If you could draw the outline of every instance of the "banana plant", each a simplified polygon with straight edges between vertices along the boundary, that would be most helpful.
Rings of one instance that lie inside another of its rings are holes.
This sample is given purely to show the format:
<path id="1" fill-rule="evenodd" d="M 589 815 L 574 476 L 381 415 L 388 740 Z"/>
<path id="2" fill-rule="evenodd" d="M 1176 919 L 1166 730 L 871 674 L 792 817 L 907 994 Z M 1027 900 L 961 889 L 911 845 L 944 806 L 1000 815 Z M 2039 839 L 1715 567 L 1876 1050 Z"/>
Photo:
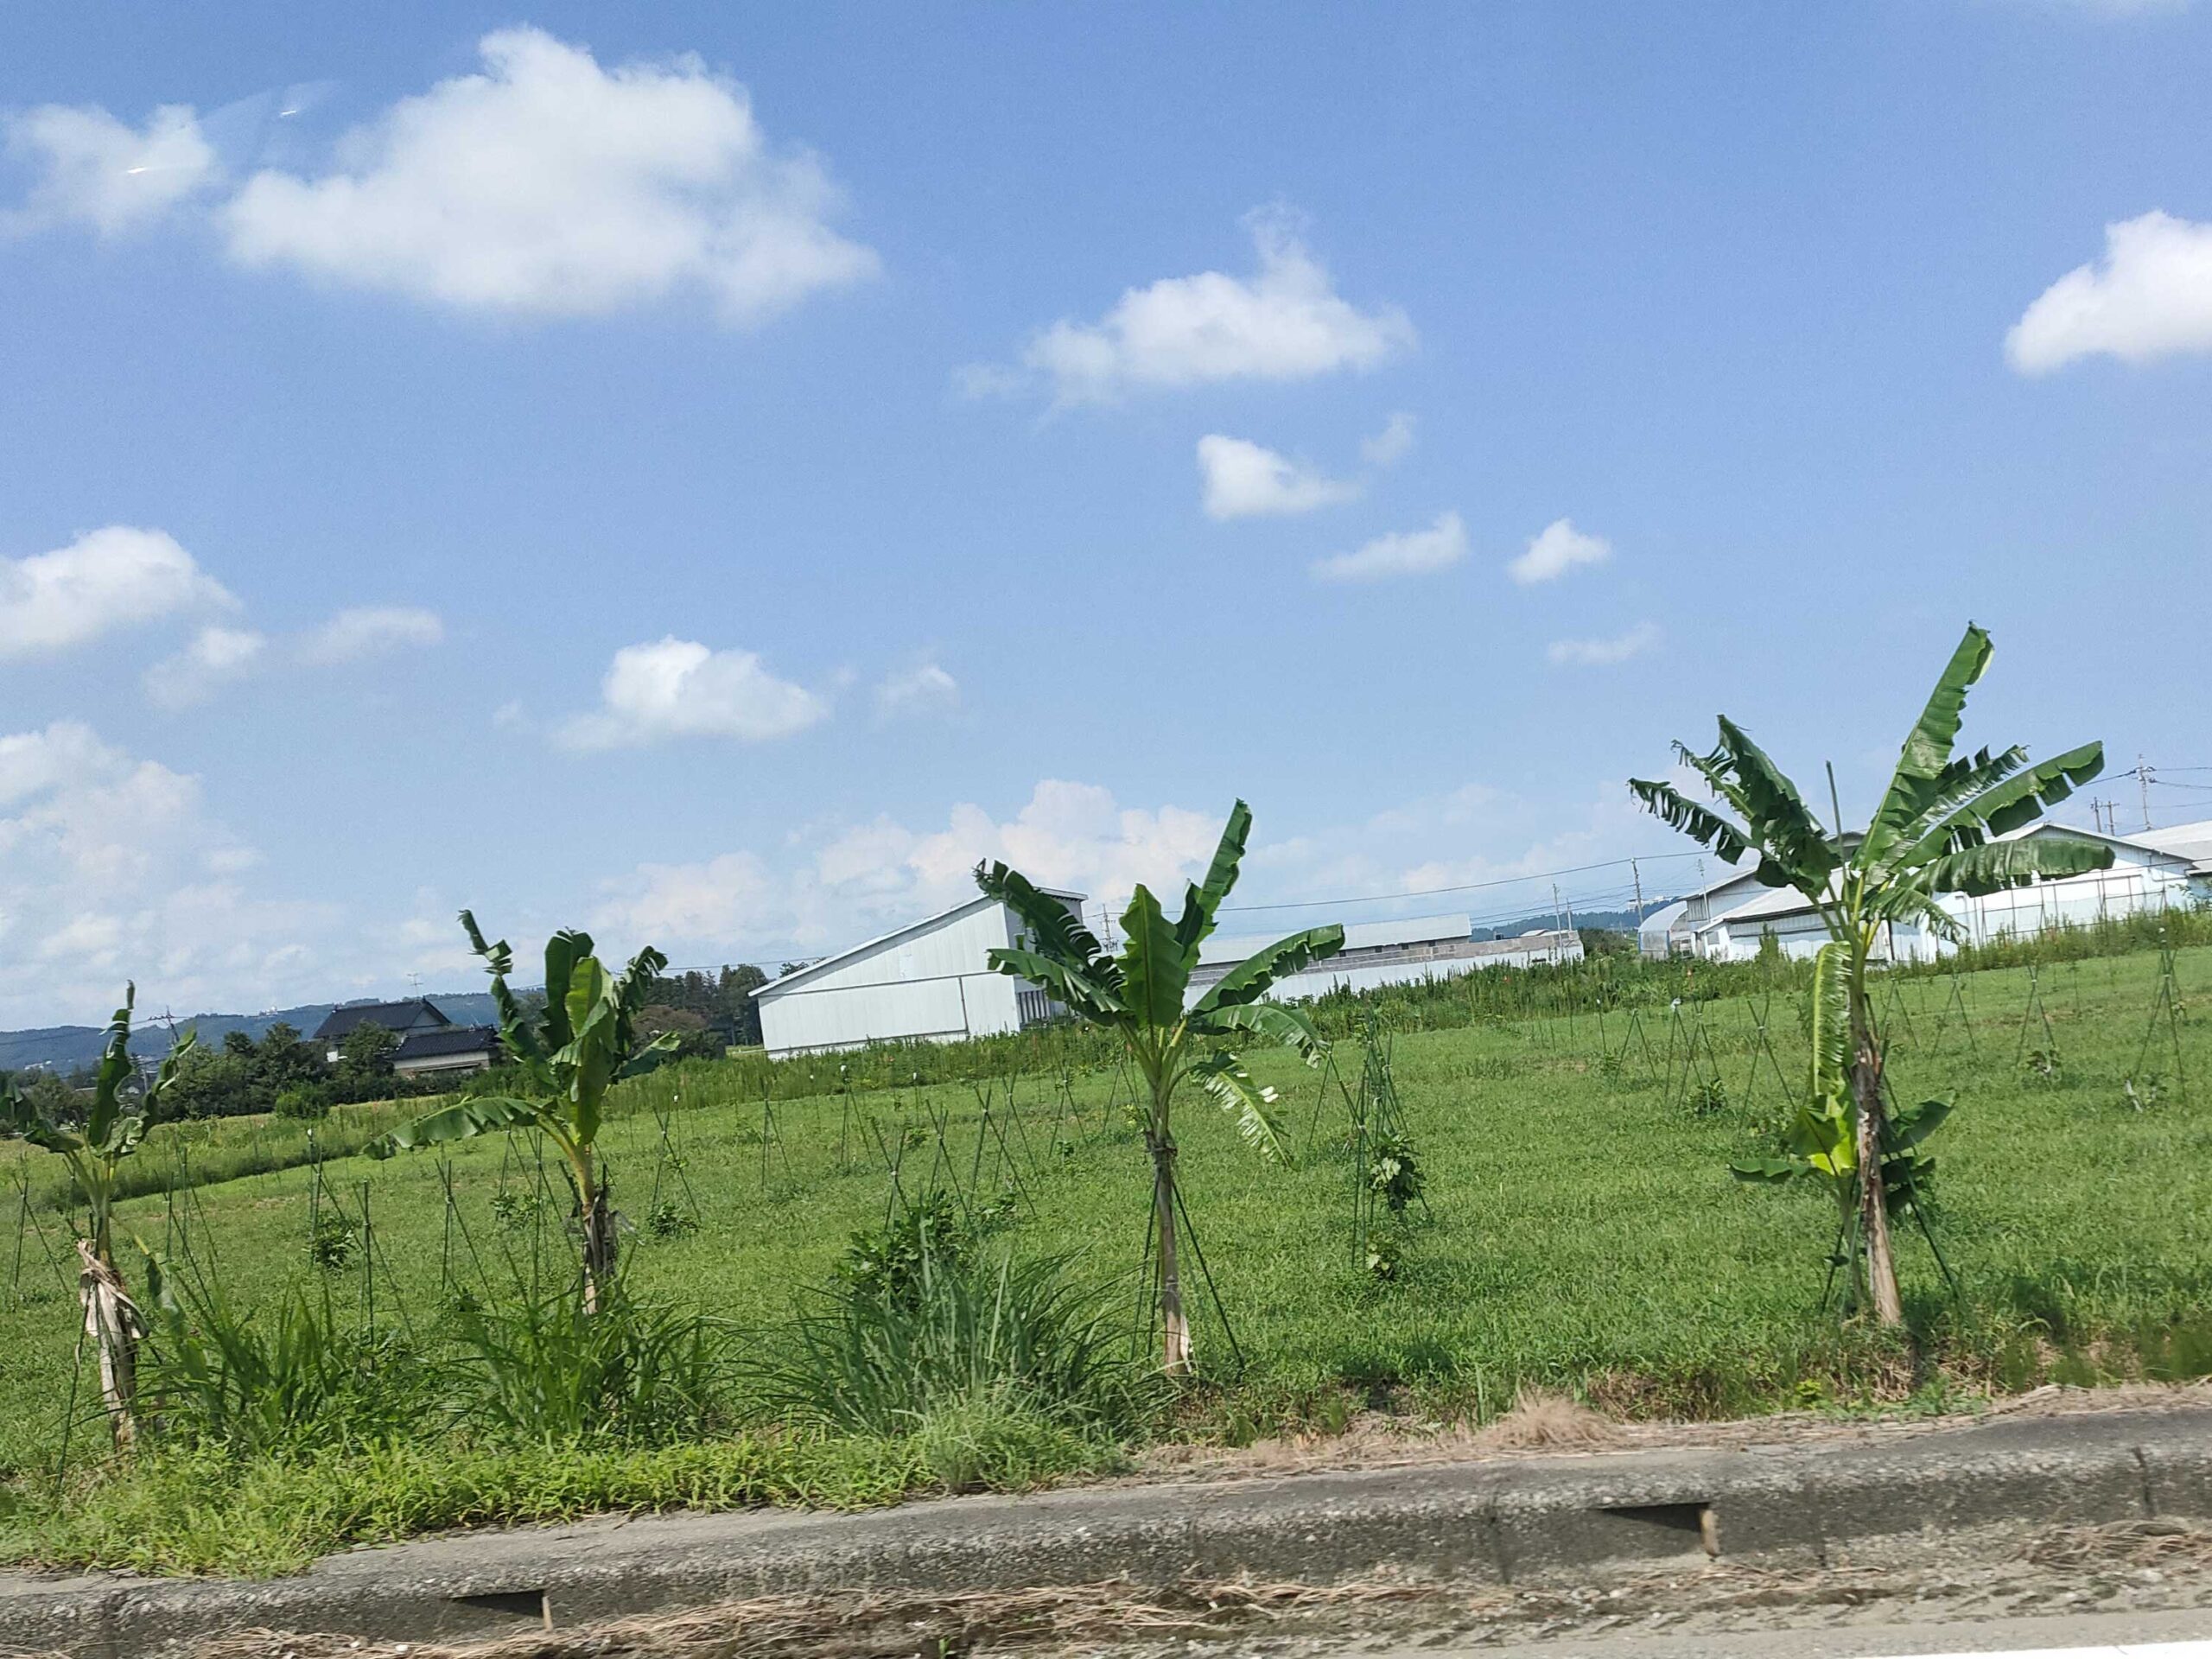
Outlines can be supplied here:
<path id="1" fill-rule="evenodd" d="M 1851 1065 L 1853 1052 L 1848 989 L 1849 955 L 1833 940 L 1816 952 L 1810 992 L 1811 1078 L 1808 1094 L 1796 1103 L 1783 1133 L 1783 1152 L 1778 1155 L 1736 1161 L 1731 1168 L 1738 1179 L 1778 1183 L 1808 1180 L 1825 1190 L 1838 1206 L 1836 1264 L 1847 1269 L 1844 1306 L 1864 1307 L 1874 1300 L 1867 1279 L 1858 1128 Z M 1920 1144 L 1950 1115 L 1952 1103 L 1937 1097 L 1891 1109 L 1879 1135 L 1881 1202 L 1886 1223 L 1895 1224 L 1908 1207 L 1921 1202 L 1933 1177 L 1936 1160 Z"/>
<path id="2" fill-rule="evenodd" d="M 1883 1049 L 1872 1010 L 1868 968 L 1885 933 L 1901 923 L 1925 927 L 1939 942 L 1964 944 L 1966 931 L 1939 896 L 1983 894 L 2110 867 L 2110 846 L 2075 836 L 2012 836 L 2101 772 L 2103 747 L 2094 741 L 2037 763 L 2019 747 L 1954 756 L 1966 702 L 1993 654 L 1989 633 L 1969 624 L 1906 740 L 1889 785 L 1863 831 L 1822 825 L 1790 780 L 1738 725 L 1721 716 L 1716 747 L 1702 755 L 1677 742 L 1675 757 L 1712 791 L 1713 806 L 1693 800 L 1668 782 L 1631 779 L 1630 790 L 1646 809 L 1733 864 L 1753 854 L 1759 881 L 1803 893 L 1830 935 L 1815 962 L 1814 1066 L 1808 1101 L 1792 1127 L 1787 1169 L 1749 1165 L 1738 1173 L 1761 1180 L 1808 1173 L 1836 1186 L 1847 1208 L 1853 1307 L 1869 1306 L 1882 1325 L 1903 1324 L 1889 1223 L 1893 1208 L 1913 1202 L 1911 1174 L 1926 1165 L 1919 1144 L 1948 1110 L 1931 1102 L 1894 1115 L 1885 1107 Z"/>
<path id="3" fill-rule="evenodd" d="M 55 1122 L 11 1082 L 0 1096 L 0 1129 L 63 1158 L 86 1211 L 86 1227 L 77 1241 L 84 1334 L 98 1355 L 102 1399 L 117 1446 L 127 1448 L 136 1439 L 135 1404 L 137 1348 L 143 1336 L 143 1322 L 116 1266 L 112 1244 L 112 1212 L 120 1165 L 138 1150 L 196 1040 L 190 1032 L 175 1042 L 151 1081 L 140 1089 L 129 1046 L 135 1002 L 135 984 L 130 984 L 124 1005 L 112 1014 L 95 1077 L 92 1099 L 82 1128 Z"/>
<path id="4" fill-rule="evenodd" d="M 1344 929 L 1334 925 L 1293 934 L 1256 952 L 1192 999 L 1187 995 L 1201 949 L 1236 880 L 1253 820 L 1241 798 L 1234 805 L 1203 884 L 1188 884 L 1180 916 L 1171 923 L 1148 888 L 1137 885 L 1121 920 L 1126 942 L 1115 956 L 1062 904 L 1001 862 L 977 865 L 978 888 L 1010 908 L 1027 930 L 1024 945 L 989 951 L 988 964 L 998 972 L 1038 984 L 1079 1019 L 1118 1033 L 1145 1084 L 1141 1124 L 1153 1171 L 1153 1262 L 1163 1336 L 1163 1370 L 1179 1376 L 1191 1369 L 1192 1345 L 1180 1282 L 1173 1103 L 1179 1087 L 1190 1081 L 1232 1116 L 1241 1137 L 1265 1159 L 1281 1163 L 1287 1156 L 1274 1089 L 1257 1084 L 1227 1043 L 1250 1039 L 1284 1045 L 1313 1065 L 1325 1052 L 1326 1044 L 1303 1010 L 1262 1001 L 1277 980 L 1338 952 Z"/>
<path id="5" fill-rule="evenodd" d="M 465 1098 L 383 1136 L 368 1148 L 378 1156 L 520 1128 L 536 1128 L 559 1149 L 574 1196 L 581 1253 L 581 1298 L 585 1313 L 598 1313 L 612 1293 L 619 1249 L 604 1171 L 594 1154 L 607 1092 L 614 1083 L 651 1070 L 674 1052 L 680 1034 L 671 1033 L 639 1043 L 634 1024 L 668 958 L 651 946 L 639 951 L 619 976 L 611 975 L 593 954 L 594 942 L 587 933 L 567 930 L 554 934 L 544 949 L 545 1004 L 534 1019 L 506 983 L 514 963 L 508 942 L 487 943 L 470 911 L 459 916 L 474 951 L 486 962 L 505 1049 L 524 1086 L 513 1096 Z"/>

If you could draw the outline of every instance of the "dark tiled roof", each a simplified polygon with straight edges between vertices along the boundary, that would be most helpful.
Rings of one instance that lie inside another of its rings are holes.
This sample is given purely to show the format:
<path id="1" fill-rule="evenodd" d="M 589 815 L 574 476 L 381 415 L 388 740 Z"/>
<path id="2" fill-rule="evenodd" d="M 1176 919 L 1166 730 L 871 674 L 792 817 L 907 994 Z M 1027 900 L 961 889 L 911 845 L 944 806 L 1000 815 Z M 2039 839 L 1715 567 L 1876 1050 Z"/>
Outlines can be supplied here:
<path id="1" fill-rule="evenodd" d="M 408 1036 L 391 1057 L 395 1064 L 422 1058 L 479 1052 L 496 1055 L 499 1044 L 498 1033 L 491 1027 L 449 1027 L 441 1029 L 416 1033 Z"/>
<path id="2" fill-rule="evenodd" d="M 373 1024 L 395 1032 L 404 1032 L 427 1014 L 440 1026 L 450 1025 L 446 1017 L 427 999 L 417 998 L 397 1002 L 352 1004 L 337 1007 L 320 1024 L 313 1037 L 319 1039 L 339 1039 L 363 1024 Z"/>

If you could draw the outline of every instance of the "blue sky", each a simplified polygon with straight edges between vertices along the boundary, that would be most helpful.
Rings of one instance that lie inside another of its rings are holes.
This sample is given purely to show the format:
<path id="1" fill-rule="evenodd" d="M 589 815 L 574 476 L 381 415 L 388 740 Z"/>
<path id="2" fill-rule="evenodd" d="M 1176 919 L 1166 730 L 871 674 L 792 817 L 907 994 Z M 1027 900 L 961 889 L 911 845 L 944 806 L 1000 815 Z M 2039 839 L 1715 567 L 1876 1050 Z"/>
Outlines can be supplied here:
<path id="1" fill-rule="evenodd" d="M 1970 616 L 1999 639 L 1968 736 L 2211 766 L 2201 661 L 2212 486 L 2212 6 L 1916 0 L 1853 7 L 945 8 L 467 7 L 15 8 L 0 30 L 0 1024 L 99 1018 L 126 976 L 181 1011 L 470 982 L 451 912 L 463 903 L 518 940 L 569 922 L 693 963 L 809 955 L 954 897 L 982 854 L 1103 896 L 1188 869 L 1236 793 L 1258 811 L 1251 902 L 1402 893 L 1681 849 L 1621 788 L 1726 709 L 1810 783 L 1832 758 L 1848 811 L 1864 811 L 1933 672 Z M 2162 790 L 2160 822 L 2211 812 L 2212 794 Z"/>

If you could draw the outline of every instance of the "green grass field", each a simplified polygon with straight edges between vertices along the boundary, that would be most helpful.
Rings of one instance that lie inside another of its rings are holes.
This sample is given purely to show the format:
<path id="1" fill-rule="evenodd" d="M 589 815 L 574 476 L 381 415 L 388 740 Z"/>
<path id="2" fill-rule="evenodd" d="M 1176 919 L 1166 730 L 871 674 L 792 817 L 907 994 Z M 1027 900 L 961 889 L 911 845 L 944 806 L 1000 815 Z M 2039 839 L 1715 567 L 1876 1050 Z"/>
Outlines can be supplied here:
<path id="1" fill-rule="evenodd" d="M 1425 1172 L 1429 1213 L 1412 1225 L 1399 1277 L 1381 1283 L 1353 1261 L 1344 1103 L 1282 1055 L 1254 1053 L 1254 1071 L 1281 1090 L 1302 1156 L 1293 1168 L 1263 1166 L 1195 1091 L 1179 1106 L 1186 1198 L 1245 1363 L 1233 1364 L 1219 1320 L 1202 1305 L 1197 1334 L 1203 1381 L 1173 1432 L 1229 1436 L 1340 1419 L 1347 1402 L 1439 1414 L 1495 1415 L 1527 1384 L 1569 1389 L 1620 1414 L 1713 1416 L 1806 1405 L 1850 1408 L 2079 1380 L 2212 1372 L 2212 1040 L 2202 1019 L 2181 1026 L 2190 1093 L 2177 1094 L 2170 1048 L 2151 1047 L 2162 1092 L 2128 1096 L 2160 963 L 2150 953 L 2044 967 L 2039 982 L 2050 1023 L 2026 1022 L 2027 970 L 1988 970 L 1953 981 L 1913 977 L 1885 992 L 1899 1097 L 1955 1093 L 1959 1109 L 1935 1141 L 1941 1243 L 1961 1288 L 1955 1303 L 1916 1231 L 1901 1243 L 1913 1349 L 1844 1331 L 1820 1303 L 1834 1211 L 1813 1192 L 1738 1184 L 1728 1161 L 1767 1150 L 1804 1060 L 1796 999 L 1777 994 L 1764 1011 L 1779 1077 L 1757 1033 L 1761 1004 L 1745 998 L 1641 1013 L 1633 1042 L 1619 1014 L 1405 1033 L 1394 1042 L 1396 1083 Z M 1023 1251 L 1076 1249 L 1136 1319 L 1147 1185 L 1141 1145 L 1111 1108 L 1116 1073 L 1018 1077 L 1011 1117 L 1001 1082 L 988 1133 L 969 1084 L 780 1101 L 766 1143 L 760 1096 L 727 1094 L 734 1068 L 688 1062 L 627 1085 L 607 1136 L 632 1287 L 725 1315 L 767 1344 L 798 1297 L 823 1281 L 850 1232 L 883 1219 L 892 1148 L 909 1190 L 951 1172 L 973 1202 L 1015 1193 L 1007 1240 Z M 524 1137 L 498 1137 L 382 1163 L 355 1156 L 131 1199 L 120 1227 L 252 1305 L 305 1282 L 364 1319 L 435 1344 L 453 1284 L 495 1295 L 569 1270 L 556 1174 Z M 78 1460 L 102 1438 L 73 1378 L 76 1303 L 60 1262 L 62 1217 L 0 1185 L 0 1465 L 20 1496 L 50 1485 L 73 1400 Z M 336 1272 L 310 1261 L 310 1211 L 335 1206 L 372 1243 Z M 202 1173 L 243 1138 L 274 1132 L 239 1123 L 194 1127 Z M 1719 1099 L 1681 1087 L 1682 1049 L 1700 1028 L 1698 1073 L 1719 1078 Z M 2212 980 L 2212 948 L 2177 955 L 2184 994 Z M 696 1218 L 696 1230 L 664 1238 L 647 1224 L 657 1204 Z M 46 1155 L 0 1146 L 0 1184 Z M 1337 1064 L 1357 1077 L 1357 1045 L 1344 1043 Z"/>

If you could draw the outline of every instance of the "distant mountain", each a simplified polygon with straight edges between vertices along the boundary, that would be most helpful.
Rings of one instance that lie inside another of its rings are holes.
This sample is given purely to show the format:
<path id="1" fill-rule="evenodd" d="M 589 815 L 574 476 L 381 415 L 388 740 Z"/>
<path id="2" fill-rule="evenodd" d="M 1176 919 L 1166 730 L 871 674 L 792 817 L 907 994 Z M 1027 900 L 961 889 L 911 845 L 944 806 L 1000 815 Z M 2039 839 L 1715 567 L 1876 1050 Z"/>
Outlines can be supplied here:
<path id="1" fill-rule="evenodd" d="M 97 1061 L 105 1035 L 105 1027 L 66 1026 L 0 1033 L 0 1071 L 46 1068 L 67 1072 Z M 251 1014 L 210 1013 L 177 1018 L 177 1029 L 193 1029 L 204 1045 L 219 1046 L 232 1031 L 243 1032 L 257 1041 L 276 1022 L 290 1024 L 304 1035 L 311 1033 L 339 1004 L 317 1003 Z M 498 1020 L 489 992 L 428 994 L 429 1000 L 457 1026 L 493 1025 Z M 141 1006 L 134 1034 L 134 1053 L 156 1055 L 167 1046 L 162 1040 L 166 1023 Z"/>

